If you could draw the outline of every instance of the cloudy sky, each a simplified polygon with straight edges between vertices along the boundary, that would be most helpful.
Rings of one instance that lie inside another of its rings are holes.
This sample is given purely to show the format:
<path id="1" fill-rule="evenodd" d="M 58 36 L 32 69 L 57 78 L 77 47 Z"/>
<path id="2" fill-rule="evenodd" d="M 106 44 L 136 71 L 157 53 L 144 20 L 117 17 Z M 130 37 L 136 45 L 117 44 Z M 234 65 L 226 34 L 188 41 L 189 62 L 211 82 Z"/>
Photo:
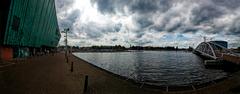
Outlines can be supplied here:
<path id="1" fill-rule="evenodd" d="M 127 46 L 131 45 L 150 46 L 177 46 L 181 47 L 196 46 L 203 41 L 203 36 L 206 36 L 208 40 L 224 40 L 228 41 L 230 47 L 236 47 L 240 46 L 240 0 L 56 0 L 57 14 L 60 29 L 70 27 L 69 38 L 69 45 L 81 46 L 102 45 L 122 45 Z M 63 37 L 60 42 L 60 45 L 63 45 Z"/>

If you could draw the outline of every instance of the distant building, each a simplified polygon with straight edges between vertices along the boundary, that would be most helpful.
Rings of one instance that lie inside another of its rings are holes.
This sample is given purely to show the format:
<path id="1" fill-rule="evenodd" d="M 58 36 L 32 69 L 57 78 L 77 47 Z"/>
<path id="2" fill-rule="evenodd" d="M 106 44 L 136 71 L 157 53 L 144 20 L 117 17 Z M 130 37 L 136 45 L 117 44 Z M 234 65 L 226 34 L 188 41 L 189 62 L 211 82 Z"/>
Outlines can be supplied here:
<path id="1" fill-rule="evenodd" d="M 223 47 L 228 48 L 228 42 L 224 41 L 209 41 L 211 42 L 222 46 Z"/>
<path id="2" fill-rule="evenodd" d="M 48 52 L 53 49 L 58 45 L 59 40 L 61 36 L 59 30 L 56 13 L 55 1 L 53 0 L 0 0 L 0 7 L 1 5 L 0 14 L 0 59 L 10 60 L 15 57 L 21 57 L 28 56 L 34 54 L 38 52 Z"/>

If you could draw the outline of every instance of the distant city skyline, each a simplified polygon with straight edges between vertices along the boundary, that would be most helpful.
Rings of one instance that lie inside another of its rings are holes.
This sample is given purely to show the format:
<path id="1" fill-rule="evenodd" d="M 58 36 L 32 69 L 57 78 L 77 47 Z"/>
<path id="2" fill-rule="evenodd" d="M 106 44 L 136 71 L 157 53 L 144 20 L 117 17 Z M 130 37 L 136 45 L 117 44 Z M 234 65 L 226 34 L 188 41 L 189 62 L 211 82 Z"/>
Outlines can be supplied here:
<path id="1" fill-rule="evenodd" d="M 190 46 L 196 47 L 199 43 L 203 41 L 203 37 L 206 36 L 208 40 L 221 40 L 228 41 L 230 48 L 234 47 L 235 48 L 240 46 L 240 0 L 56 0 L 57 12 L 60 31 L 64 28 L 70 28 L 69 37 L 69 45 L 74 46 L 82 46 L 105 45 L 122 45 L 128 47 L 129 45 L 142 46 L 177 46 L 181 48 L 186 48 Z M 62 37 L 60 41 L 60 45 L 64 45 L 64 37 Z"/>

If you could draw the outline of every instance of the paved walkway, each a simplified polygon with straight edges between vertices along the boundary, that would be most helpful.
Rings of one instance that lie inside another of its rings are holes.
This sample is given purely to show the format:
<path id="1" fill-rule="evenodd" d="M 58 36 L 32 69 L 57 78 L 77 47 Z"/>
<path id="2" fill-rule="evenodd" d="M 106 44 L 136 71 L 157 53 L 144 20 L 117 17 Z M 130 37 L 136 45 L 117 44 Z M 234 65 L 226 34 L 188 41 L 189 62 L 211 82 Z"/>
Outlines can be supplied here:
<path id="1" fill-rule="evenodd" d="M 67 63 L 64 63 L 64 59 L 63 55 L 58 54 L 57 56 L 50 56 L 35 57 L 24 61 L 16 62 L 20 64 L 16 64 L 12 66 L 0 73 L 0 87 L 1 85 L 0 92 L 2 94 L 80 94 L 78 93 L 82 91 L 82 79 L 80 78 L 73 77 L 73 75 L 69 72 Z"/>
<path id="2" fill-rule="evenodd" d="M 104 71 L 100 70 L 85 62 L 73 56 L 70 56 L 69 61 L 74 62 L 74 70 L 72 73 L 70 70 L 71 64 L 66 62 L 65 57 L 64 59 L 64 54 L 59 53 L 54 56 L 50 55 L 37 57 L 27 58 L 29 59 L 19 61 L 15 64 L 4 68 L 0 68 L 0 94 L 82 94 L 83 90 L 84 83 L 84 79 L 85 75 L 89 75 L 89 86 L 87 94 L 226 94 L 231 93 L 227 90 L 232 88 L 229 87 L 238 85 L 240 81 L 234 78 L 226 79 L 228 80 L 215 84 L 209 86 L 209 87 L 198 90 L 185 91 L 179 92 L 166 92 L 158 89 L 140 88 L 140 86 L 114 76 Z M 231 90 L 238 92 L 238 87 L 234 88 Z"/>

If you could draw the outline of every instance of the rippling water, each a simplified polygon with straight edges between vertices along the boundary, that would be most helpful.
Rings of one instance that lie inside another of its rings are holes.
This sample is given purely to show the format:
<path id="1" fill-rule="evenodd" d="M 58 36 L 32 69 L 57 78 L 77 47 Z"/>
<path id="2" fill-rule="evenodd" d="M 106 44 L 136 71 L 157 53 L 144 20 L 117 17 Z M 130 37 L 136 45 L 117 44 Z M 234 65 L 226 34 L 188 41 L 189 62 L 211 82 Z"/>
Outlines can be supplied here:
<path id="1" fill-rule="evenodd" d="M 103 53 L 99 52 L 87 53 L 74 53 L 77 57 L 81 58 L 90 63 L 109 71 L 113 73 L 133 79 L 139 82 L 142 82 L 153 85 L 169 85 L 167 86 L 174 85 L 180 85 L 199 84 L 211 81 L 212 80 L 218 79 L 223 77 L 227 74 L 221 70 L 206 69 L 203 64 L 203 63 L 202 59 L 195 55 L 190 52 L 182 51 L 144 51 L 142 52 L 113 52 Z"/>

